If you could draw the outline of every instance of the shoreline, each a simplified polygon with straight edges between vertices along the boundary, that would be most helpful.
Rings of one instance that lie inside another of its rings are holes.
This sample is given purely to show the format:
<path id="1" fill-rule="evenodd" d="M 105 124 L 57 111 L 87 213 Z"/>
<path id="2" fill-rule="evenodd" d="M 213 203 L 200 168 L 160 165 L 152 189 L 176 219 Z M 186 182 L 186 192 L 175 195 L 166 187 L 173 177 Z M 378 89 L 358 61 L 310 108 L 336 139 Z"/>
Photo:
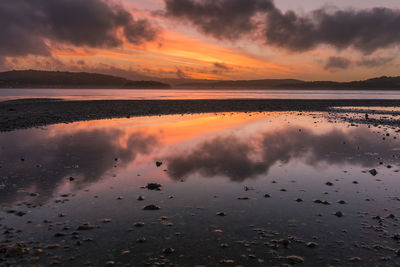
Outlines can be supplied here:
<path id="1" fill-rule="evenodd" d="M 339 112 L 328 109 L 335 107 L 367 106 L 400 107 L 400 100 L 369 100 L 353 99 L 321 100 L 269 99 L 265 99 L 259 100 L 255 99 L 209 100 L 98 100 L 66 101 L 59 99 L 19 99 L 0 102 L 0 132 L 13 131 L 11 130 L 23 129 L 60 123 L 67 123 L 92 120 L 159 115 L 188 114 L 220 112 L 242 112 L 303 111 L 322 111 Z"/>

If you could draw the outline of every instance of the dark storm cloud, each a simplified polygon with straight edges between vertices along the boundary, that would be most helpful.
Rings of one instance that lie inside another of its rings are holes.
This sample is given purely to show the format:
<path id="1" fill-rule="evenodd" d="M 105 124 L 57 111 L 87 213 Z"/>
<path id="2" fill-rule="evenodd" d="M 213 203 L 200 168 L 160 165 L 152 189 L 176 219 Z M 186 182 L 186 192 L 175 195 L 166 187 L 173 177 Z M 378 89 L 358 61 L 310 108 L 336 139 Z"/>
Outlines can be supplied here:
<path id="1" fill-rule="evenodd" d="M 373 52 L 378 49 L 400 44 L 400 11 L 386 8 L 373 8 L 375 9 L 357 10 L 338 10 L 331 12 L 326 9 L 319 9 L 305 16 L 300 16 L 292 11 L 284 13 L 276 9 L 272 12 L 268 13 L 267 23 L 265 33 L 268 43 L 277 46 L 286 48 L 292 51 L 306 51 L 312 49 L 321 44 L 327 44 L 339 49 L 344 49 L 349 47 L 353 47 L 367 54 Z"/>
<path id="2" fill-rule="evenodd" d="M 389 63 L 393 61 L 394 59 L 395 58 L 383 57 L 375 57 L 373 58 L 364 58 L 358 61 L 357 60 L 357 65 L 360 66 L 370 68 L 380 67 Z"/>
<path id="3" fill-rule="evenodd" d="M 334 57 L 329 57 L 324 67 L 327 71 L 328 70 L 346 69 L 351 65 L 351 61 L 349 59 L 342 57 L 338 57 L 332 56 Z"/>
<path id="4" fill-rule="evenodd" d="M 123 42 L 117 32 L 121 28 L 124 35 L 129 42 L 137 44 L 153 40 L 158 32 L 147 20 L 135 20 L 127 10 L 111 1 L 103 0 L 58 0 L 54 1 L 44 0 L 5 0 L 0 2 L 0 26 L 1 30 L 0 39 L 0 56 L 23 56 L 31 54 L 49 56 L 51 52 L 47 40 L 70 44 L 78 46 L 101 47 L 114 47 L 119 45 Z"/>
<path id="5" fill-rule="evenodd" d="M 400 44 L 400 11 L 387 8 L 378 8 L 359 10 L 349 9 L 345 10 L 319 9 L 304 15 L 300 15 L 292 11 L 283 12 L 276 8 L 272 0 L 165 0 L 166 8 L 166 16 L 189 22 L 205 33 L 219 39 L 237 40 L 248 34 L 263 32 L 263 38 L 267 44 L 287 49 L 287 50 L 301 52 L 310 50 L 320 45 L 325 44 L 340 49 L 352 47 L 366 54 L 371 53 L 378 49 Z"/>
<path id="6" fill-rule="evenodd" d="M 199 28 L 199 30 L 218 39 L 228 39 L 235 40 L 240 38 L 244 35 L 249 33 L 257 28 L 257 22 L 253 18 L 256 14 L 270 10 L 273 6 L 272 1 L 268 0 L 184 0 L 165 0 L 166 8 L 165 16 L 175 18 L 190 22 L 194 25 Z"/>
<path id="7" fill-rule="evenodd" d="M 247 179 L 253 179 L 262 175 L 266 175 L 271 167 L 278 163 L 286 164 L 293 160 L 300 160 L 311 166 L 317 166 L 324 163 L 330 165 L 335 164 L 339 165 L 346 164 L 359 165 L 363 167 L 374 167 L 377 163 L 376 154 L 384 161 L 390 161 L 394 154 L 398 154 L 399 144 L 396 140 L 381 141 L 381 138 L 367 129 L 356 129 L 348 131 L 334 130 L 321 134 L 309 129 L 303 129 L 299 132 L 299 127 L 289 127 L 284 129 L 267 132 L 260 135 L 243 138 L 236 136 L 221 136 L 198 145 L 192 149 L 171 155 L 167 158 L 168 174 L 172 179 L 177 180 L 196 174 L 206 177 L 226 176 L 232 181 L 241 182 Z"/>

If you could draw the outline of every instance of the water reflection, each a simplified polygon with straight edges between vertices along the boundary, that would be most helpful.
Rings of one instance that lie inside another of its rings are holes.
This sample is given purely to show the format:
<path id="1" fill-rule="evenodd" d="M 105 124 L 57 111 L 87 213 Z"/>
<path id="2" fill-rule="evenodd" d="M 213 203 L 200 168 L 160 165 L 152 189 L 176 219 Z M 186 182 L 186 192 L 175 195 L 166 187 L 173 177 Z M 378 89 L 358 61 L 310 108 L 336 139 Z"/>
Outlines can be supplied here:
<path id="1" fill-rule="evenodd" d="M 26 198 L 29 191 L 41 194 L 35 200 L 44 202 L 50 198 L 58 188 L 67 186 L 68 191 L 82 189 L 106 176 L 110 177 L 120 171 L 131 172 L 134 168 L 128 168 L 139 156 L 148 158 L 140 160 L 148 171 L 156 169 L 154 165 L 155 159 L 162 159 L 169 171 L 165 174 L 151 173 L 152 179 L 162 179 L 166 176 L 173 180 L 186 179 L 193 175 L 207 178 L 224 176 L 235 182 L 239 182 L 267 175 L 273 166 L 298 161 L 317 168 L 326 165 L 355 165 L 367 168 L 376 166 L 380 161 L 388 163 L 397 158 L 400 150 L 399 141 L 388 137 L 384 141 L 381 136 L 366 127 L 350 128 L 337 127 L 325 122 L 317 126 L 308 123 L 300 123 L 296 126 L 281 126 L 288 117 L 273 118 L 274 124 L 264 124 L 266 116 L 261 114 L 250 117 L 244 114 L 219 119 L 213 115 L 204 115 L 182 119 L 178 115 L 161 119 L 114 121 L 103 121 L 92 124 L 77 124 L 51 127 L 45 130 L 36 129 L 0 134 L 0 203 L 10 204 Z M 70 176 L 74 178 L 73 184 L 68 182 Z"/>
<path id="2" fill-rule="evenodd" d="M 392 140 L 384 140 L 378 135 L 365 128 L 358 128 L 347 130 L 333 129 L 324 133 L 317 133 L 311 128 L 304 128 L 292 126 L 251 136 L 244 138 L 235 135 L 221 136 L 206 141 L 191 149 L 171 155 L 167 158 L 170 178 L 177 180 L 183 179 L 197 173 L 204 177 L 226 176 L 232 181 L 241 182 L 247 179 L 255 178 L 263 174 L 267 174 L 270 168 L 277 163 L 287 164 L 292 160 L 300 160 L 309 165 L 316 167 L 322 164 L 335 164 L 342 165 L 346 164 L 357 165 L 364 167 L 371 167 L 376 165 L 381 161 L 389 162 L 397 155 L 400 148 L 399 143 Z"/>
<path id="3" fill-rule="evenodd" d="M 124 168 L 136 158 L 138 154 L 149 154 L 157 143 L 157 139 L 153 136 L 138 132 L 127 134 L 121 129 L 111 129 L 105 130 L 95 129 L 93 130 L 79 130 L 73 133 L 52 135 L 41 131 L 23 131 L 13 134 L 7 134 L 1 135 L 1 148 L 0 152 L 1 166 L 1 178 L 0 183 L 3 189 L 0 198 L 0 203 L 9 203 L 15 201 L 21 188 L 28 189 L 33 192 L 41 194 L 37 199 L 43 201 L 51 196 L 56 188 L 72 176 L 75 182 L 70 184 L 75 189 L 79 189 L 102 178 L 104 174 L 115 167 Z"/>
<path id="4" fill-rule="evenodd" d="M 346 261 L 351 257 L 360 257 L 364 266 L 376 266 L 380 261 L 376 251 L 377 247 L 396 247 L 398 208 L 398 175 L 397 170 L 400 147 L 398 129 L 388 129 L 371 126 L 350 127 L 345 123 L 331 123 L 321 114 L 285 113 L 215 114 L 151 117 L 86 122 L 50 126 L 44 129 L 33 129 L 0 134 L 0 205 L 6 206 L 0 213 L 2 228 L 1 240 L 10 240 L 9 245 L 22 241 L 31 251 L 17 258 L 5 258 L 4 264 L 25 266 L 30 264 L 34 251 L 39 248 L 43 251 L 37 264 L 47 266 L 54 263 L 54 258 L 60 259 L 60 265 L 81 266 L 85 265 L 105 266 L 111 260 L 128 265 L 134 262 L 139 266 L 163 264 L 173 264 L 177 266 L 214 266 L 225 259 L 233 259 L 238 266 L 281 266 L 287 263 L 286 255 L 298 255 L 305 259 L 305 265 L 326 266 Z M 391 258 L 390 266 L 399 266 L 399 259 L 392 249 L 379 251 L 382 256 Z M 163 186 L 161 191 L 145 190 L 142 185 L 158 182 Z M 142 208 L 151 204 L 161 206 L 159 211 L 147 211 Z M 377 177 L 360 171 L 377 168 Z M 315 204 L 314 199 L 327 200 L 331 205 Z M 310 248 L 304 244 L 309 241 L 318 242 L 318 247 Z M 244 192 L 241 182 L 254 190 Z M 175 253 L 165 254 L 165 248 L 173 248 Z M 270 179 L 264 179 L 267 174 L 278 183 L 273 185 Z M 339 210 L 345 215 L 340 218 L 334 216 Z M 28 192 L 38 192 L 39 196 L 28 196 Z M 156 166 L 155 161 L 163 161 L 161 168 Z M 185 183 L 175 182 L 183 178 L 189 178 Z M 266 249 L 273 250 L 275 254 L 265 254 Z M 368 244 L 368 249 L 353 244 Z M 77 230 L 82 226 L 91 228 L 84 231 Z M 250 253 L 258 258 L 241 256 Z M 219 211 L 228 216 L 215 216 Z M 384 162 L 384 166 L 376 167 L 380 161 Z M 326 186 L 327 181 L 333 182 L 332 186 Z M 61 196 L 72 191 L 66 198 Z M 385 168 L 390 163 L 394 168 Z"/>

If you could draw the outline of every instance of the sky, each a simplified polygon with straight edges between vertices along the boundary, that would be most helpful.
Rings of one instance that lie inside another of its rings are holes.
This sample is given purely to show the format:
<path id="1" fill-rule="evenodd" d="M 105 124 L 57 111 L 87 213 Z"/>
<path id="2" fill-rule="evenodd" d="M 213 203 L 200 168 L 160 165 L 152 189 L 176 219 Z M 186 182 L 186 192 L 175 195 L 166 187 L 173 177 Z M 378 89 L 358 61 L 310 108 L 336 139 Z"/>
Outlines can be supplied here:
<path id="1" fill-rule="evenodd" d="M 133 79 L 168 78 L 241 80 L 246 79 L 293 78 L 307 80 L 335 80 L 339 81 L 358 80 L 381 76 L 399 76 L 400 12 L 400 0 L 338 0 L 334 1 L 318 0 L 103 0 L 1 0 L 0 5 L 0 71 L 28 69 L 99 72 Z"/>

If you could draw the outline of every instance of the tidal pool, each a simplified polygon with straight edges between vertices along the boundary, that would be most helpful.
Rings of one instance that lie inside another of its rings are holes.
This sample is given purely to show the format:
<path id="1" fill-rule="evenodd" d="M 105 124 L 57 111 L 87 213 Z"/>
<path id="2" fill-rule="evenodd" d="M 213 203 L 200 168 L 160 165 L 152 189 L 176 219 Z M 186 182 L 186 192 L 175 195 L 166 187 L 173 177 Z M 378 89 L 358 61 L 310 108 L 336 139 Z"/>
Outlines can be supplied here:
<path id="1" fill-rule="evenodd" d="M 400 266 L 400 232 L 398 223 L 400 202 L 400 178 L 399 171 L 400 145 L 398 128 L 375 125 L 346 123 L 321 113 L 268 112 L 264 113 L 236 113 L 164 116 L 82 122 L 0 133 L 0 244 L 0 265 L 14 265 L 29 266 L 56 264 L 64 266 L 158 266 L 214 266 L 222 264 L 249 266 L 280 266 L 286 264 L 309 266 Z M 149 183 L 159 184 L 149 188 L 161 186 L 158 191 L 145 188 Z M 144 210 L 150 205 L 155 210 Z"/>

